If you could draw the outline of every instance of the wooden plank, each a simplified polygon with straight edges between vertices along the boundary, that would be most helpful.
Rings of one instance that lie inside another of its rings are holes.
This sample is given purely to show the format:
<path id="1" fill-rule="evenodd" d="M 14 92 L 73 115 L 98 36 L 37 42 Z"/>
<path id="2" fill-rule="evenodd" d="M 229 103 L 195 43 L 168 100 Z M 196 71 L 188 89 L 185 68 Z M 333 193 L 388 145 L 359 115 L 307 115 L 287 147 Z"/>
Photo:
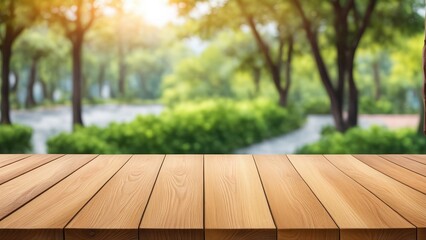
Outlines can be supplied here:
<path id="1" fill-rule="evenodd" d="M 97 155 L 67 155 L 56 160 L 46 164 L 32 171 L 15 178 L 12 180 L 0 185 L 0 209 L 0 220 L 31 200 L 63 179 L 85 164 L 92 160 Z"/>
<path id="2" fill-rule="evenodd" d="M 288 157 L 296 169 L 318 198 L 328 211 L 340 229 L 340 235 L 341 239 L 350 240 L 385 240 L 416 239 L 416 228 L 404 219 L 397 213 L 370 192 L 343 173 L 322 156 L 316 155 L 289 155 Z"/>
<path id="3" fill-rule="evenodd" d="M 426 176 L 426 165 L 423 164 L 418 162 L 411 159 L 406 158 L 402 155 L 379 155 L 389 161 L 394 163 L 407 169 L 422 175 L 425 176 Z"/>
<path id="4" fill-rule="evenodd" d="M 0 222 L 0 235 L 9 240 L 20 240 L 24 239 L 29 240 L 53 240 L 62 239 L 63 235 L 63 229 L 72 218 L 96 193 L 129 159 L 131 155 L 104 155 L 96 158 L 77 171 L 13 213 Z"/>
<path id="5" fill-rule="evenodd" d="M 1 154 L 0 157 L 0 167 L 2 167 L 10 164 L 21 160 L 30 156 L 32 156 L 29 154 Z"/>
<path id="6" fill-rule="evenodd" d="M 191 240 L 200 239 L 204 239 L 203 230 L 203 155 L 167 155 L 165 159 L 145 212 L 140 225 L 140 240 L 149 240 L 153 239 L 158 240 L 165 239 L 169 240 L 176 239 L 187 239 Z"/>
<path id="7" fill-rule="evenodd" d="M 422 155 L 418 154 L 419 155 L 403 155 L 404 157 L 414 160 L 423 164 L 426 164 L 426 155 Z"/>
<path id="8" fill-rule="evenodd" d="M 105 239 L 124 240 L 138 240 L 138 230 L 141 219 L 153 187 L 161 165 L 163 161 L 164 155 L 135 155 L 129 161 L 96 195 L 77 215 L 66 227 L 65 232 L 65 238 L 68 240 L 101 240 Z"/>
<path id="9" fill-rule="evenodd" d="M 327 212 L 288 160 L 286 156 L 272 155 L 256 155 L 254 156 L 258 169 L 266 194 L 278 231 L 278 240 L 307 240 L 311 239 L 324 240 L 339 239 L 339 229 Z"/>
<path id="10" fill-rule="evenodd" d="M 411 171 L 405 168 L 388 161 L 376 155 L 354 155 L 354 157 L 373 168 L 405 184 L 426 194 L 426 177 Z"/>
<path id="11" fill-rule="evenodd" d="M 14 178 L 34 169 L 60 157 L 64 155 L 58 154 L 48 154 L 46 155 L 33 155 L 22 160 L 8 165 L 1 168 L 0 169 L 0 184 L 2 184 Z"/>
<path id="12" fill-rule="evenodd" d="M 264 239 L 262 240 L 276 239 L 276 230 L 254 161 L 252 155 L 205 155 L 205 240 L 212 240 L 220 239 L 247 240 Z"/>
<path id="13" fill-rule="evenodd" d="M 426 195 L 409 187 L 394 179 L 389 177 L 361 162 L 352 156 L 348 155 L 326 155 L 326 157 L 329 161 L 346 174 L 374 194 L 416 227 L 419 233 L 426 233 Z M 418 238 L 418 240 L 426 240 L 426 238 Z"/>

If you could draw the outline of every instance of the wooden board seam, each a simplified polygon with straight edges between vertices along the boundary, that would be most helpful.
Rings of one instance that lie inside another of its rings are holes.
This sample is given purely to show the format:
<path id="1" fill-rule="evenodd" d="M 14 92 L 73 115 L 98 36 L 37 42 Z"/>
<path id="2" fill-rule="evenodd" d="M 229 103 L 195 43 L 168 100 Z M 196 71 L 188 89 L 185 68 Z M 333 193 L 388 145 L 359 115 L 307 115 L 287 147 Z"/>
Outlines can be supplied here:
<path id="1" fill-rule="evenodd" d="M 130 156 L 122 166 L 109 178 L 108 179 L 89 199 L 74 215 L 64 226 L 62 231 L 63 235 L 63 239 L 65 240 L 65 230 L 66 228 L 72 221 L 81 211 L 99 192 L 119 171 L 126 165 L 133 156 L 134 155 Z"/>
<path id="2" fill-rule="evenodd" d="M 265 196 L 271 216 L 272 219 L 275 227 L 275 233 L 278 239 L 278 229 L 273 213 L 270 205 L 269 200 L 266 193 L 262 178 L 261 178 L 258 167 L 257 163 L 253 155 L 251 155 L 253 161 L 255 165 L 258 176 L 259 177 L 263 192 L 263 193 Z"/>
<path id="3" fill-rule="evenodd" d="M 99 156 L 100 155 L 93 155 L 93 158 L 86 163 L 81 166 L 77 168 L 73 171 L 68 174 L 51 186 L 42 191 L 38 194 L 36 195 L 32 198 L 28 200 L 28 201 L 6 215 L 2 218 L 0 218 L 0 222 L 1 221 L 5 219 L 26 205 L 30 202 L 38 197 L 61 182 L 68 177 L 77 171 L 85 166 Z M 67 155 L 62 156 L 63 157 Z"/>
<path id="4" fill-rule="evenodd" d="M 23 160 L 32 156 L 33 156 L 33 154 L 29 154 L 31 155 L 25 156 L 24 157 L 12 162 L 2 166 L 0 168 L 4 167 L 9 165 Z"/>
<path id="5" fill-rule="evenodd" d="M 426 165 L 424 162 L 420 161 L 417 160 L 417 159 L 410 157 L 412 155 L 403 155 L 403 157 L 408 159 L 411 160 L 415 161 L 416 162 L 420 163 L 424 165 Z"/>
<path id="6" fill-rule="evenodd" d="M 384 201 L 378 196 L 360 183 L 356 180 L 347 174 L 335 165 L 325 156 L 323 157 L 329 162 L 336 168 L 341 172 L 351 179 L 363 188 L 365 189 L 378 199 L 393 211 L 403 218 L 406 221 L 412 225 L 416 230 L 416 234 L 417 234 L 417 230 L 418 228 L 414 224 L 401 214 Z M 377 171 L 377 170 L 364 163 L 356 158 L 355 159 L 368 167 L 373 169 L 373 170 Z M 395 229 L 397 228 L 393 228 L 391 229 Z M 378 172 L 382 173 L 379 171 L 378 171 Z M 417 240 L 417 235 L 416 238 Z"/>
<path id="7" fill-rule="evenodd" d="M 139 222 L 137 231 L 138 233 L 138 239 L 141 239 L 140 232 L 141 228 L 140 227 L 146 210 L 151 199 L 152 194 L 156 185 L 158 178 L 163 166 L 165 159 L 167 156 L 167 154 L 166 153 L 163 157 L 161 164 L 158 171 L 154 182 L 145 206 L 143 211 Z"/>
<path id="8" fill-rule="evenodd" d="M 349 155 L 351 156 L 359 161 L 363 163 L 369 167 L 379 172 L 392 179 L 393 179 L 398 182 L 408 187 L 425 195 L 426 195 L 426 193 L 424 193 L 421 191 L 403 182 L 397 178 L 391 176 L 380 170 L 373 167 L 368 164 L 365 163 L 359 159 L 354 155 Z M 397 164 L 394 165 L 396 165 L 407 170 L 412 172 L 412 174 L 417 174 L 415 175 L 424 176 L 422 175 L 417 173 L 403 167 Z M 383 158 L 378 155 L 373 155 L 383 159 L 386 161 L 394 164 L 393 162 L 387 161 L 387 160 Z"/>
<path id="9" fill-rule="evenodd" d="M 28 171 L 23 172 L 20 174 L 0 184 L 1 185 L 10 181 L 16 178 L 29 172 L 37 169 L 43 166 L 60 158 L 65 156 L 65 154 L 62 154 L 58 156 L 59 157 L 54 158 L 49 161 L 42 164 L 32 169 L 26 170 Z M 22 160 L 24 160 L 22 159 L 17 161 L 4 166 L 1 167 L 9 166 L 8 165 L 16 163 Z M 32 155 L 24 158 L 25 159 L 31 157 L 31 156 L 35 156 L 37 155 Z M 46 156 L 47 158 L 47 155 Z"/>
<path id="10" fill-rule="evenodd" d="M 404 168 L 414 173 L 416 173 L 426 177 L 426 175 L 418 172 L 413 171 L 413 170 L 408 167 L 407 166 L 396 163 L 388 159 L 384 156 L 380 155 L 376 155 L 383 159 L 392 163 L 396 165 Z M 421 164 L 423 163 L 419 163 L 419 162 L 409 158 L 402 156 L 399 157 L 405 159 L 406 159 L 406 160 Z"/>
<path id="11" fill-rule="evenodd" d="M 339 240 L 340 238 L 340 232 L 341 228 L 340 227 L 332 216 L 329 212 L 327 208 L 323 205 L 322 201 L 320 200 L 316 194 L 309 185 L 297 169 L 289 159 L 287 155 L 285 155 L 287 159 L 290 163 L 293 168 L 304 182 L 305 184 L 309 189 L 321 205 L 324 208 L 328 215 L 332 220 L 337 227 L 339 232 Z M 322 155 L 320 155 L 324 157 L 326 156 Z"/>

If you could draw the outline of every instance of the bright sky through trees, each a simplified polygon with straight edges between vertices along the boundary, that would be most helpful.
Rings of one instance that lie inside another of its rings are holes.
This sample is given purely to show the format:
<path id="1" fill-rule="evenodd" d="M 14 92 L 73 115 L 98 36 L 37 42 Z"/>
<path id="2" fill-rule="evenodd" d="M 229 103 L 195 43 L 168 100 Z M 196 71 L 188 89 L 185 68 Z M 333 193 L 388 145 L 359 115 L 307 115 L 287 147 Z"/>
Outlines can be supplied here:
<path id="1" fill-rule="evenodd" d="M 142 15 L 145 20 L 150 23 L 158 27 L 161 27 L 171 22 L 176 22 L 178 18 L 176 9 L 168 4 L 168 0 L 127 0 L 125 6 L 126 10 L 135 12 L 136 13 Z"/>

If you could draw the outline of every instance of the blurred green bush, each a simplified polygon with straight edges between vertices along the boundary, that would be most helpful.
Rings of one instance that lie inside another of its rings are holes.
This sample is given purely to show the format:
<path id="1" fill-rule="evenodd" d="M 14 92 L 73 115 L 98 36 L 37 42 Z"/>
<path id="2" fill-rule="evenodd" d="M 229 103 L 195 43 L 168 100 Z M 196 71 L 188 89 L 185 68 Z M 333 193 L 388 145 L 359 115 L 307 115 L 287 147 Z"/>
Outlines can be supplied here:
<path id="1" fill-rule="evenodd" d="M 114 123 L 105 128 L 92 127 L 80 128 L 73 133 L 63 133 L 52 138 L 47 143 L 49 153 L 167 153 L 230 153 L 237 149 L 265 139 L 289 132 L 300 127 L 304 122 L 304 115 L 298 110 L 290 107 L 285 109 L 280 107 L 275 103 L 268 100 L 259 100 L 238 102 L 220 99 L 207 101 L 198 104 L 192 103 L 178 105 L 157 116 L 150 115 L 146 116 L 140 116 L 130 123 Z"/>
<path id="2" fill-rule="evenodd" d="M 367 129 L 354 128 L 349 130 L 343 134 L 336 131 L 332 131 L 328 126 L 322 133 L 322 137 L 319 141 L 305 146 L 298 150 L 298 153 L 305 154 L 395 154 L 426 153 L 426 138 L 417 134 L 414 130 L 408 129 L 394 130 L 389 130 L 383 127 L 374 126 Z"/>
<path id="3" fill-rule="evenodd" d="M 32 129 L 28 127 L 19 125 L 0 125 L 0 153 L 2 154 L 19 153 L 23 153 L 30 152 L 32 148 L 31 141 L 32 133 Z"/>
<path id="4" fill-rule="evenodd" d="M 302 104 L 302 107 L 307 114 L 329 114 L 330 112 L 330 102 L 328 99 L 324 98 L 311 98 L 304 100 Z"/>
<path id="5" fill-rule="evenodd" d="M 364 97 L 360 99 L 360 110 L 359 108 L 360 113 L 365 114 L 392 114 L 393 112 L 393 106 L 392 102 L 383 99 L 377 100 L 376 100 L 369 98 Z"/>

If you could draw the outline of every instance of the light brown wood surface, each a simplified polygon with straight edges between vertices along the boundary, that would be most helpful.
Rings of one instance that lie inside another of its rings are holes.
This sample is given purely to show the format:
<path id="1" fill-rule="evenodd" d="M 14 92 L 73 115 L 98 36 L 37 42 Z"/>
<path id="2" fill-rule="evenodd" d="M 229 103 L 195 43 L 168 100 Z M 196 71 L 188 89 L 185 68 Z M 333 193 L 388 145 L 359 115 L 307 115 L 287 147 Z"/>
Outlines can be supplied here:
<path id="1" fill-rule="evenodd" d="M 426 164 L 426 155 L 403 155 L 404 157 L 414 160 L 423 164 Z"/>
<path id="2" fill-rule="evenodd" d="M 47 155 L 33 155 L 24 159 L 5 166 L 1 168 L 0 169 L 0 184 L 1 184 L 12 179 L 29 171 L 45 164 L 54 160 L 64 155 L 56 154 L 49 154 Z"/>
<path id="3" fill-rule="evenodd" d="M 288 157 L 296 169 L 328 211 L 341 230 L 340 235 L 341 239 L 387 240 L 406 239 L 416 239 L 416 230 L 414 226 L 408 222 L 378 198 L 334 166 L 323 156 L 307 155 L 289 155 Z M 393 233 L 393 229 L 400 229 Z"/>
<path id="4" fill-rule="evenodd" d="M 379 156 L 375 155 L 354 155 L 354 157 L 373 168 L 405 184 L 426 194 L 426 177 L 419 174 L 413 172 L 407 169 L 384 159 Z"/>
<path id="5" fill-rule="evenodd" d="M 0 168 L 0 216 L 0 240 L 199 240 L 338 240 L 426 240 L 426 211 L 425 176 L 418 173 L 425 165 L 417 159 L 424 155 L 389 155 L 390 161 L 378 155 L 174 155 L 67 155 L 63 156 L 37 155 L 23 155 L 17 160 L 17 155 L 0 155 L 0 160 L 16 158 Z"/>
<path id="6" fill-rule="evenodd" d="M 253 157 L 250 155 L 205 155 L 204 167 L 205 171 L 205 240 L 220 239 L 245 239 L 249 240 L 256 239 L 276 239 L 276 230 L 256 167 Z"/>
<path id="7" fill-rule="evenodd" d="M 6 166 L 7 165 L 18 161 L 30 156 L 30 154 L 4 154 L 0 155 L 0 167 Z"/>
<path id="8" fill-rule="evenodd" d="M 105 155 L 99 156 L 82 168 L 78 170 L 65 179 L 54 186 L 1 221 L 0 222 L 0 235 L 6 239 L 11 240 L 20 240 L 24 239 L 29 240 L 56 240 L 58 232 L 63 232 L 63 229 L 77 213 L 115 173 L 127 162 L 130 157 L 129 155 Z M 25 231 L 16 231 L 19 229 L 28 229 Z M 79 157 L 73 157 L 74 161 Z M 14 231 L 9 231 L 14 228 Z"/>
<path id="9" fill-rule="evenodd" d="M 140 240 L 149 240 L 154 239 L 158 240 L 177 239 L 204 239 L 203 232 L 203 155 L 167 155 L 164 161 L 148 204 L 140 225 Z"/>
<path id="10" fill-rule="evenodd" d="M 105 239 L 124 240 L 138 240 L 138 228 L 152 189 L 165 155 L 134 155 L 127 163 L 94 197 L 74 218 L 66 227 L 65 235 L 67 239 L 74 240 L 101 240 Z"/>
<path id="11" fill-rule="evenodd" d="M 283 240 L 300 239 L 298 240 L 313 239 L 321 240 L 324 239 L 339 239 L 339 232 L 337 226 L 324 208 L 297 172 L 289 161 L 286 156 L 280 155 L 256 155 L 255 159 L 258 169 L 265 191 L 278 231 L 278 239 Z"/>
<path id="12" fill-rule="evenodd" d="M 426 231 L 426 195 L 414 189 L 403 184 L 395 179 L 391 178 L 361 162 L 352 156 L 348 155 L 326 155 L 326 158 L 334 165 L 357 182 L 370 191 L 407 220 L 412 224 L 417 227 L 419 231 Z M 421 240 L 426 240 L 426 239 L 418 239 Z"/>
<path id="13" fill-rule="evenodd" d="M 422 175 L 425 176 L 426 176 L 426 165 L 418 162 L 409 158 L 405 157 L 403 156 L 405 155 L 379 155 L 389 161 L 394 163 L 405 168 Z"/>
<path id="14" fill-rule="evenodd" d="M 0 220 L 40 194 L 54 185 L 96 157 L 96 155 L 67 155 L 58 159 L 13 179 L 12 180 L 0 185 Z"/>

